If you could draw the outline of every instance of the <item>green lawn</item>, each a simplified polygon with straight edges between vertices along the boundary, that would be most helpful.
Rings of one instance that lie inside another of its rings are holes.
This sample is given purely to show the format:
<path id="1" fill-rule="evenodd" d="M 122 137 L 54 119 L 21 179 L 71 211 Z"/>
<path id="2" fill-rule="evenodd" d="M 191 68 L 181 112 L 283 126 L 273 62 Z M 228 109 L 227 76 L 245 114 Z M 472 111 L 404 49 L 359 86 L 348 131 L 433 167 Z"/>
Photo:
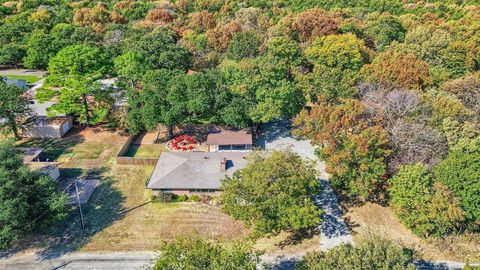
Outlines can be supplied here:
<path id="1" fill-rule="evenodd" d="M 130 157 L 151 158 L 157 158 L 160 154 L 161 152 L 165 150 L 165 148 L 163 144 L 144 144 L 142 145 L 131 145 L 130 147 L 124 155 L 125 156 Z"/>
<path id="2" fill-rule="evenodd" d="M 42 78 L 37 76 L 31 75 L 6 75 L 7 78 L 14 79 L 22 79 L 26 81 L 30 84 L 34 83 L 40 80 Z"/>
<path id="3" fill-rule="evenodd" d="M 26 141 L 19 144 L 18 147 L 35 147 L 43 149 L 42 156 L 43 158 L 47 158 L 52 161 L 80 160 L 89 159 L 95 159 L 99 157 L 102 153 L 109 145 L 97 142 L 81 142 L 80 140 L 64 139 L 31 139 Z"/>

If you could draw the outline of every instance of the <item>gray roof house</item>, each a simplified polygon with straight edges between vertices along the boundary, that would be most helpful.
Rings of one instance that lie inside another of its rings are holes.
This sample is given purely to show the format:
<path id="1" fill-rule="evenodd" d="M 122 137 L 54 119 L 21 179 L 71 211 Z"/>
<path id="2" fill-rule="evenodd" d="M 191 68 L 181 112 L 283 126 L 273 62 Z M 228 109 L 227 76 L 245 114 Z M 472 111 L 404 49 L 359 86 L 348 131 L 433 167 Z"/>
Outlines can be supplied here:
<path id="1" fill-rule="evenodd" d="M 221 181 L 226 176 L 232 176 L 235 171 L 245 167 L 247 163 L 246 157 L 248 153 L 240 152 L 164 152 L 160 156 L 153 173 L 146 187 L 155 191 L 169 192 L 176 194 L 204 194 L 206 193 L 214 195 L 220 191 Z"/>

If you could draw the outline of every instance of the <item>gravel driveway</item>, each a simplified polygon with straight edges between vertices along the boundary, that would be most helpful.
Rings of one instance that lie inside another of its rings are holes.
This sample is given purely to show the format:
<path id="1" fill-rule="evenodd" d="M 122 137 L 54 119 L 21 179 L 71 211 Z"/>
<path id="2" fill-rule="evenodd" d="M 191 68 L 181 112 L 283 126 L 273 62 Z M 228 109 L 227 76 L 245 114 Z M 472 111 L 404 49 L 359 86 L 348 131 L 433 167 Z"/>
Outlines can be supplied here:
<path id="1" fill-rule="evenodd" d="M 311 145 L 309 140 L 300 140 L 293 137 L 290 131 L 290 125 L 288 121 L 284 120 L 266 124 L 260 127 L 260 133 L 257 139 L 257 147 L 267 150 L 271 150 L 289 148 L 302 157 L 316 161 L 318 169 L 320 173 L 319 177 L 323 190 L 316 199 L 316 204 L 326 212 L 322 216 L 323 222 L 319 227 L 321 234 L 318 250 L 327 250 L 343 243 L 353 243 L 353 239 L 347 226 L 342 217 L 342 212 L 339 207 L 337 197 L 330 187 L 324 164 L 318 160 L 315 154 L 315 148 Z M 263 258 L 271 262 L 282 265 L 282 258 L 273 258 L 267 255 Z M 275 269 L 289 269 L 291 264 L 286 263 L 285 267 L 275 267 Z M 293 256 L 299 258 L 303 254 L 296 254 Z M 290 260 L 295 259 L 290 256 L 286 256 Z"/>

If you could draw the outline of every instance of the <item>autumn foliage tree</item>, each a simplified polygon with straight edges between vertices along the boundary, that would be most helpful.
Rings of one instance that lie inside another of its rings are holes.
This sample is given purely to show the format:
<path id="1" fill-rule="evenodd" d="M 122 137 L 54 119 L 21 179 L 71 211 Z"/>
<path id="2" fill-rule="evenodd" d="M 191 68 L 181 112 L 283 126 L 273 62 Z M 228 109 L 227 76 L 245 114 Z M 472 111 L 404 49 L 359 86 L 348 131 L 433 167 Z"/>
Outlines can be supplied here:
<path id="1" fill-rule="evenodd" d="M 337 33 L 338 29 L 338 26 L 335 20 L 323 10 L 315 8 L 316 9 L 311 9 L 298 14 L 292 24 L 292 29 L 297 32 L 299 36 L 299 40 L 302 42 L 311 41 L 316 38 L 319 37 Z"/>
<path id="2" fill-rule="evenodd" d="M 358 100 L 350 99 L 343 100 L 338 104 L 330 104 L 321 96 L 310 110 L 305 109 L 294 119 L 293 124 L 297 129 L 295 133 L 311 139 L 313 144 L 318 146 L 318 156 L 326 163 L 326 170 L 330 175 L 330 181 L 333 187 L 353 196 L 360 196 L 367 199 L 375 197 L 375 191 L 385 184 L 386 160 L 390 153 L 387 134 L 377 121 L 368 114 L 365 107 Z"/>
<path id="3" fill-rule="evenodd" d="M 365 79 L 371 81 L 388 84 L 393 84 L 399 87 L 407 89 L 421 90 L 430 84 L 429 67 L 427 63 L 416 58 L 414 54 L 400 52 L 392 50 L 388 50 L 380 54 L 375 58 L 371 64 L 365 66 L 363 72 Z"/>

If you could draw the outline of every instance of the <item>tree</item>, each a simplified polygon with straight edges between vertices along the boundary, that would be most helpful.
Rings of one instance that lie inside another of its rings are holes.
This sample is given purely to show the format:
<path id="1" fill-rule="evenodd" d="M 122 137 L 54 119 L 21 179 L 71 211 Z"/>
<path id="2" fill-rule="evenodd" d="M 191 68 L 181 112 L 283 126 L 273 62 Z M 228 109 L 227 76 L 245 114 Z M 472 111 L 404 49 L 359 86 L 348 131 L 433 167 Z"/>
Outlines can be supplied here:
<path id="1" fill-rule="evenodd" d="M 456 145 L 445 159 L 437 165 L 434 171 L 434 175 L 440 182 L 449 187 L 453 195 L 459 198 L 462 207 L 465 212 L 467 219 L 472 222 L 476 222 L 478 228 L 478 221 L 480 221 L 480 196 L 477 195 L 480 194 L 480 136 L 475 139 L 461 142 Z"/>
<path id="2" fill-rule="evenodd" d="M 59 113 L 68 114 L 72 114 L 78 117 L 78 121 L 86 126 L 95 125 L 104 122 L 113 106 L 114 103 L 111 89 L 105 88 L 99 83 L 87 78 L 71 78 L 73 79 L 68 79 L 63 82 L 64 87 L 59 92 L 57 95 L 58 102 L 53 105 L 47 110 L 50 115 L 55 115 Z"/>
<path id="3" fill-rule="evenodd" d="M 383 51 L 394 41 L 404 42 L 405 34 L 406 31 L 399 19 L 393 16 L 389 15 L 384 15 L 378 17 L 373 21 L 369 23 L 367 31 L 374 38 L 375 42 L 375 46 L 379 51 Z"/>
<path id="4" fill-rule="evenodd" d="M 12 132 L 17 139 L 20 137 L 18 131 L 18 122 L 24 120 L 29 116 L 30 112 L 28 99 L 24 95 L 27 89 L 23 89 L 12 85 L 8 85 L 0 79 L 0 119 L 5 119 L 8 130 Z"/>
<path id="5" fill-rule="evenodd" d="M 389 149 L 387 133 L 379 124 L 377 118 L 371 118 L 360 101 L 352 99 L 341 100 L 340 104 L 330 104 L 321 96 L 317 103 L 313 105 L 309 111 L 303 110 L 294 118 L 293 125 L 296 129 L 294 133 L 311 139 L 313 144 L 319 146 L 317 153 L 321 160 L 325 160 L 326 170 L 330 176 L 330 181 L 333 187 L 355 197 L 359 196 L 369 200 L 379 194 L 375 193 L 383 186 L 386 172 L 386 161 L 391 152 Z"/>
<path id="6" fill-rule="evenodd" d="M 143 36 L 138 40 L 131 41 L 131 44 L 126 44 L 126 48 L 125 52 L 132 52 L 145 61 L 145 65 L 150 69 L 177 69 L 186 70 L 190 67 L 191 55 L 187 49 L 177 44 L 178 38 L 174 32 L 166 28 L 159 28 L 151 33 Z"/>
<path id="7" fill-rule="evenodd" d="M 255 33 L 251 32 L 239 32 L 234 35 L 227 49 L 226 55 L 230 59 L 238 61 L 242 59 L 247 57 L 252 58 L 256 56 L 259 52 L 260 41 Z"/>
<path id="8" fill-rule="evenodd" d="M 128 82 L 128 86 L 133 89 L 135 87 L 135 83 L 146 73 L 147 67 L 144 62 L 142 58 L 138 55 L 132 52 L 128 52 L 115 58 L 113 62 L 115 69 L 120 76 Z"/>
<path id="9" fill-rule="evenodd" d="M 299 13 L 296 17 L 292 25 L 293 30 L 297 32 L 299 36 L 299 40 L 302 42 L 310 41 L 318 37 L 329 35 L 337 33 L 338 26 L 334 19 L 327 14 L 324 10 L 316 8 Z"/>
<path id="10" fill-rule="evenodd" d="M 106 70 L 106 62 L 102 53 L 99 48 L 93 47 L 86 45 L 72 45 L 64 48 L 57 53 L 57 55 L 50 60 L 48 68 L 50 75 L 58 78 L 60 82 L 67 79 L 83 77 L 93 77 L 101 75 Z"/>
<path id="11" fill-rule="evenodd" d="M 408 250 L 389 241 L 376 236 L 371 236 L 362 240 L 354 246 L 347 244 L 343 244 L 328 251 L 312 252 L 307 254 L 298 264 L 295 268 L 297 270 L 334 270 L 338 269 L 351 270 L 386 269 L 397 270 L 412 270 L 417 269 L 413 263 L 413 257 Z"/>
<path id="12" fill-rule="evenodd" d="M 102 122 L 106 117 L 113 103 L 110 89 L 106 89 L 99 84 L 95 82 L 106 69 L 106 64 L 104 60 L 104 56 L 98 48 L 92 47 L 85 45 L 71 45 L 59 51 L 57 55 L 49 61 L 49 72 L 48 83 L 54 85 L 64 87 L 58 93 L 58 102 L 48 109 L 50 114 L 61 113 L 73 114 L 79 117 L 79 122 L 87 125 L 96 124 Z"/>
<path id="13" fill-rule="evenodd" d="M 0 65 L 10 65 L 16 67 L 14 68 L 18 68 L 18 66 L 22 61 L 23 57 L 25 56 L 26 52 L 23 46 L 18 44 L 12 43 L 4 45 L 1 49 L 0 47 Z"/>
<path id="14" fill-rule="evenodd" d="M 475 113 L 477 117 L 477 121 L 480 121 L 479 114 L 480 116 L 480 74 L 473 74 L 460 79 L 450 81 L 444 84 L 444 88 L 446 92 L 451 93 L 458 97 L 466 107 L 470 109 Z"/>
<path id="15" fill-rule="evenodd" d="M 386 51 L 381 53 L 374 59 L 372 63 L 364 66 L 363 73 L 365 78 L 370 81 L 386 84 L 393 84 L 401 88 L 416 90 L 420 90 L 424 89 L 430 84 L 429 65 L 423 61 L 418 59 L 412 54 L 407 54 L 391 50 Z"/>
<path id="16" fill-rule="evenodd" d="M 43 224 L 61 219 L 65 217 L 68 209 L 66 201 L 66 195 L 57 192 L 55 183 L 50 177 L 38 172 L 32 172 L 23 163 L 23 156 L 13 146 L 13 144 L 4 141 L 0 143 L 0 209 L 2 209 L 0 216 L 0 249 L 4 249 L 10 246 L 12 241 L 18 239 L 30 231 Z"/>
<path id="17" fill-rule="evenodd" d="M 249 226 L 253 225 L 256 232 L 260 234 L 278 233 L 282 231 L 296 231 L 308 229 L 317 226 L 321 220 L 320 215 L 322 211 L 313 203 L 313 199 L 321 190 L 320 182 L 316 178 L 316 171 L 313 163 L 304 161 L 297 155 L 290 151 L 276 151 L 266 154 L 255 152 L 249 157 L 247 166 L 243 169 L 236 171 L 232 177 L 226 177 L 222 182 L 222 193 L 221 198 L 223 211 L 244 222 Z"/>
<path id="18" fill-rule="evenodd" d="M 219 51 L 224 52 L 228 47 L 235 33 L 241 32 L 241 28 L 239 24 L 233 21 L 223 25 L 218 25 L 214 28 L 209 30 L 206 32 L 208 43 Z"/>
<path id="19" fill-rule="evenodd" d="M 459 205 L 458 199 L 454 198 L 446 187 L 440 184 L 435 184 L 435 180 L 425 165 L 419 164 L 402 166 L 398 173 L 391 180 L 391 186 L 388 191 L 391 197 L 390 204 L 401 221 L 416 234 L 424 237 L 433 236 L 443 236 L 458 230 L 464 219 L 464 214 Z"/>
<path id="20" fill-rule="evenodd" d="M 46 33 L 42 31 L 37 31 L 32 33 L 28 39 L 27 43 L 26 48 L 27 49 L 25 58 L 23 59 L 25 67 L 32 69 L 45 69 L 48 65 L 49 59 L 55 55 L 55 51 L 51 48 L 52 42 L 50 36 Z"/>
<path id="21" fill-rule="evenodd" d="M 159 70 L 148 70 L 142 78 L 142 91 L 139 92 L 134 89 L 129 89 L 127 92 L 129 96 L 129 111 L 127 117 L 127 125 L 131 133 L 136 134 L 144 129 L 149 130 L 155 129 L 160 122 L 169 127 L 169 132 L 172 132 L 171 127 L 184 119 L 186 106 L 185 103 L 186 98 L 185 89 L 181 88 L 175 88 L 175 90 L 181 90 L 180 92 L 170 91 L 174 88 L 171 87 L 174 81 L 182 83 L 185 75 L 181 70 L 172 70 L 163 69 Z"/>
<path id="22" fill-rule="evenodd" d="M 185 237 L 179 237 L 169 244 L 165 243 L 161 246 L 160 251 L 162 255 L 158 258 L 153 267 L 154 270 L 198 269 L 213 270 L 223 269 L 230 270 L 244 269 L 247 270 L 253 270 L 257 269 L 257 265 L 260 261 L 258 252 L 254 252 L 248 244 L 240 242 L 234 242 L 230 244 L 215 244 L 196 235 Z"/>
<path id="23" fill-rule="evenodd" d="M 355 90 L 354 86 L 358 80 L 358 73 L 364 64 L 368 63 L 370 58 L 370 53 L 363 41 L 359 39 L 351 33 L 340 35 L 331 35 L 319 38 L 314 41 L 312 45 L 305 50 L 306 59 L 314 66 L 312 73 L 306 75 L 301 79 L 305 80 L 308 86 L 306 91 L 310 96 L 311 99 L 315 100 L 316 96 L 321 95 L 325 96 L 330 101 L 335 101 L 340 98 L 348 98 L 353 97 Z"/>

